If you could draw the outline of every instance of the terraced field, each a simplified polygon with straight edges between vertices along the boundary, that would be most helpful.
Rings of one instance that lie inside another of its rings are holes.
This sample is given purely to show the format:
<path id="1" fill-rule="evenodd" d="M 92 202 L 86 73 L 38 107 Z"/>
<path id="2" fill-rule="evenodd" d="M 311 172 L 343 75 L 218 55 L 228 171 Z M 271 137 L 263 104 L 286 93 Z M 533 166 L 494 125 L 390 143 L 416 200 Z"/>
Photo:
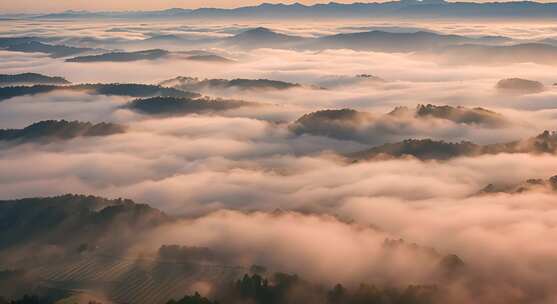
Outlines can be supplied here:
<path id="1" fill-rule="evenodd" d="M 82 292 L 101 295 L 117 303 L 149 304 L 164 303 L 172 298 L 178 298 L 191 291 L 190 286 L 197 282 L 220 282 L 229 281 L 244 273 L 246 269 L 242 267 L 200 263 L 183 263 L 145 258 L 132 259 L 96 254 L 83 256 L 77 259 L 54 265 L 46 265 L 35 269 L 31 272 L 41 279 L 41 285 L 46 288 L 64 290 L 77 293 Z"/>

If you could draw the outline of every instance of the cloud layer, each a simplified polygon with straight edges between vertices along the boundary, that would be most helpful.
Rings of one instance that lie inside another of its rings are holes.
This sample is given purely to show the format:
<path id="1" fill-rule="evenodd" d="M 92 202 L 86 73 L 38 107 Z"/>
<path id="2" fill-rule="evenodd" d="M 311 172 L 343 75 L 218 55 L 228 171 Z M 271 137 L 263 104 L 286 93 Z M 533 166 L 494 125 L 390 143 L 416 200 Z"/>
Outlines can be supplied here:
<path id="1" fill-rule="evenodd" d="M 556 193 L 544 187 L 523 191 L 482 191 L 488 184 L 512 188 L 529 179 L 547 179 L 557 174 L 557 156 L 550 153 L 529 154 L 523 149 L 483 155 L 469 154 L 441 161 L 405 157 L 349 162 L 341 156 L 410 138 L 429 138 L 454 142 L 465 140 L 485 145 L 516 141 L 556 128 L 557 77 L 552 67 L 533 63 L 485 64 L 481 62 L 458 65 L 407 54 L 346 50 L 311 50 L 274 49 L 238 50 L 209 43 L 241 32 L 253 24 L 155 24 L 117 21 L 68 23 L 17 21 L 17 27 L 0 20 L 0 30 L 4 36 L 39 36 L 47 42 L 134 52 L 154 42 L 171 52 L 201 50 L 235 60 L 231 63 L 179 60 L 173 57 L 125 62 L 73 63 L 39 54 L 1 51 L 0 69 L 7 74 L 34 72 L 64 77 L 73 83 L 132 83 L 155 84 L 180 76 L 199 78 L 187 88 L 207 96 L 201 97 L 135 99 L 161 95 L 159 91 L 138 96 L 135 91 L 119 93 L 55 88 L 39 94 L 8 97 L 0 102 L 0 129 L 20 129 L 44 119 L 125 125 L 125 131 L 105 136 L 79 136 L 62 141 L 24 142 L 17 145 L 0 143 L 0 197 L 5 199 L 73 193 L 92 194 L 110 198 L 124 197 L 155 207 L 181 219 L 142 236 L 144 241 L 131 247 L 129 254 L 153 253 L 164 244 L 209 247 L 227 263 L 238 265 L 263 264 L 274 270 L 298 273 L 309 279 L 326 283 L 424 284 L 441 282 L 448 289 L 452 303 L 554 303 L 556 291 L 552 276 L 557 270 Z M 461 24 L 441 21 L 428 24 L 411 23 L 319 24 L 296 25 L 285 23 L 266 24 L 280 33 L 311 37 L 376 28 L 400 31 L 418 28 L 473 37 L 502 34 L 521 41 L 556 37 L 557 29 L 551 24 Z M 456 254 L 466 263 L 466 275 L 449 280 L 438 274 L 439 259 L 448 254 Z M 540 90 L 520 90 L 519 94 L 501 92 L 500 79 L 531 79 Z M 416 246 L 403 246 L 398 251 L 386 253 L 385 239 L 401 239 Z M 172 41 L 175 35 L 193 42 L 189 48 Z M 235 78 L 245 85 L 260 85 L 256 90 L 230 85 Z M 424 254 L 422 248 L 433 248 L 436 254 Z"/>

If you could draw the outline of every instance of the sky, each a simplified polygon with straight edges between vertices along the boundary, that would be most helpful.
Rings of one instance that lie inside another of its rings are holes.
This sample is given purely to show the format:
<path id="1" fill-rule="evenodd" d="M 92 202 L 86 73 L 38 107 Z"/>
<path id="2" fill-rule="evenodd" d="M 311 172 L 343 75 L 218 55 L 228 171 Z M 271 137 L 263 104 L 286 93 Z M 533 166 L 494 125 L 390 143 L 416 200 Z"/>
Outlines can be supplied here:
<path id="1" fill-rule="evenodd" d="M 182 8 L 216 7 L 225 8 L 231 8 L 252 5 L 257 5 L 263 3 L 292 3 L 299 2 L 307 5 L 330 2 L 330 0 L 233 0 L 165 0 L 99 0 L 95 1 L 85 0 L 43 0 L 39 1 L 33 0 L 20 0 L 16 1 L 8 0 L 0 0 L 0 12 L 8 13 L 29 12 L 56 12 L 68 10 L 114 11 L 119 10 L 153 10 L 171 8 L 175 7 Z M 354 0 L 335 0 L 335 2 L 344 3 L 350 3 Z M 551 2 L 554 0 L 541 0 L 540 2 Z M 383 2 L 381 0 L 368 2 Z"/>
<path id="2" fill-rule="evenodd" d="M 171 8 L 175 7 L 184 8 L 216 7 L 223 8 L 231 8 L 252 5 L 257 5 L 264 2 L 271 3 L 293 3 L 298 2 L 306 4 L 312 4 L 329 1 L 310 0 L 288 1 L 266 0 L 268 1 L 248 0 L 209 0 L 133 0 L 99 0 L 95 1 L 81 0 L 42 0 L 44 1 L 28 0 L 13 1 L 7 0 L 0 0 L 0 8 L 4 11 L 18 12 L 41 11 L 60 11 L 72 9 L 75 10 L 151 10 Z M 349 3 L 354 1 L 348 0 L 340 0 L 335 2 Z"/>

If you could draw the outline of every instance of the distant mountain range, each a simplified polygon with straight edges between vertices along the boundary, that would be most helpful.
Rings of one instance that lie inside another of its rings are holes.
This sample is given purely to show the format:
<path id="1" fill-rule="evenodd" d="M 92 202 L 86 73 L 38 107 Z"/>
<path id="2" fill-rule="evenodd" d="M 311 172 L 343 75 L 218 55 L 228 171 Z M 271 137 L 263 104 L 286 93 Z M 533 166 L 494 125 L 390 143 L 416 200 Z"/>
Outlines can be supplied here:
<path id="1" fill-rule="evenodd" d="M 100 52 L 103 50 L 98 49 L 77 47 L 44 43 L 41 38 L 35 37 L 0 37 L 0 50 L 12 51 L 13 52 L 36 53 L 42 53 L 47 54 L 51 57 L 56 58 L 72 56 L 85 53 L 92 54 Z"/>
<path id="2" fill-rule="evenodd" d="M 472 37 L 441 34 L 426 31 L 406 32 L 391 32 L 376 30 L 361 32 L 336 34 L 313 38 L 295 36 L 278 33 L 267 28 L 260 27 L 249 29 L 232 37 L 221 39 L 220 43 L 225 47 L 233 47 L 243 49 L 272 48 L 306 50 L 343 49 L 349 49 L 358 51 L 393 52 L 413 53 L 418 57 L 424 57 L 437 61 L 456 64 L 480 63 L 485 64 L 504 64 L 522 62 L 532 62 L 540 64 L 557 64 L 557 47 L 550 44 L 540 43 L 524 43 L 507 37 L 495 36 Z"/>
<path id="3" fill-rule="evenodd" d="M 207 51 L 192 50 L 192 45 L 196 48 L 213 48 L 249 50 L 261 48 L 270 48 L 318 51 L 328 49 L 348 49 L 360 51 L 412 53 L 415 57 L 448 64 L 487 64 L 534 63 L 548 65 L 557 65 L 557 46 L 547 43 L 547 39 L 537 40 L 514 40 L 508 37 L 498 36 L 489 36 L 473 37 L 458 35 L 443 34 L 420 30 L 413 32 L 395 32 L 376 30 L 311 37 L 294 36 L 281 33 L 262 27 L 248 29 L 230 37 L 222 37 L 193 42 L 189 39 L 172 35 L 164 37 L 164 45 L 179 46 L 190 51 L 173 52 L 161 49 L 162 42 L 153 43 L 152 38 L 132 42 L 139 47 L 156 44 L 156 48 L 139 51 L 111 51 L 58 44 L 64 42 L 45 38 L 33 37 L 18 37 L 0 38 L 0 49 L 11 51 L 45 53 L 52 57 L 74 57 L 65 60 L 72 62 L 115 62 L 171 58 L 181 60 L 191 60 L 216 63 L 234 62 L 234 61 Z"/>
<path id="4" fill-rule="evenodd" d="M 201 51 L 195 51 L 173 52 L 161 49 L 149 49 L 151 50 L 146 50 L 131 52 L 110 52 L 97 55 L 79 56 L 71 58 L 65 60 L 69 62 L 125 62 L 145 60 L 153 60 L 169 58 L 209 62 L 217 62 L 224 63 L 233 61 L 209 52 Z"/>
<path id="5" fill-rule="evenodd" d="M 111 52 L 98 55 L 94 55 L 80 56 L 72 58 L 66 59 L 67 62 L 122 62 L 144 60 L 151 60 L 160 59 L 169 56 L 170 52 L 165 50 L 159 49 L 151 49 L 153 50 L 148 50 L 132 52 Z"/>
<path id="6" fill-rule="evenodd" d="M 327 18 L 388 18 L 397 17 L 436 18 L 470 18 L 474 19 L 481 18 L 524 18 L 529 19 L 536 18 L 557 19 L 557 3 L 542 3 L 529 1 L 476 3 L 472 2 L 447 2 L 443 0 L 403 0 L 399 1 L 343 4 L 333 2 L 308 6 L 297 3 L 289 5 L 283 4 L 270 4 L 266 3 L 256 6 L 250 6 L 231 9 L 213 8 L 188 9 L 174 8 L 165 10 L 153 11 L 92 12 L 84 11 L 69 11 L 40 15 L 28 15 L 29 18 L 52 19 L 102 18 L 144 19 L 149 18 L 241 18 L 260 19 Z M 19 18 L 23 15 L 3 15 L 8 18 L 14 16 Z"/>

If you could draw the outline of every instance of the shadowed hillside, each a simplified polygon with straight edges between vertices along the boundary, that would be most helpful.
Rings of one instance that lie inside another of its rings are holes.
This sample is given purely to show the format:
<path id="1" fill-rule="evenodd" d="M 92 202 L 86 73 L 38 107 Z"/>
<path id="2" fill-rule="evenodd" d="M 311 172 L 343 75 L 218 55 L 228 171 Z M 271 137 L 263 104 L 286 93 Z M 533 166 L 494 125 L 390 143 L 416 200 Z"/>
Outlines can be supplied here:
<path id="1" fill-rule="evenodd" d="M 518 95 L 523 94 L 533 94 L 543 92 L 545 89 L 544 85 L 540 82 L 537 81 L 518 78 L 509 78 L 507 79 L 503 79 L 497 82 L 496 86 L 495 86 L 498 91 L 504 94 Z"/>
<path id="2" fill-rule="evenodd" d="M 74 47 L 70 46 L 44 43 L 40 41 L 40 39 L 33 37 L 17 37 L 13 38 L 0 38 L 0 48 L 8 51 L 30 53 L 44 53 L 54 58 L 73 56 L 79 54 L 85 53 L 98 52 L 98 49 Z"/>
<path id="3" fill-rule="evenodd" d="M 233 61 L 218 55 L 202 51 L 195 51 L 173 52 L 161 49 L 149 49 L 151 50 L 146 50 L 131 52 L 113 52 L 96 55 L 80 56 L 66 59 L 67 62 L 85 63 L 90 62 L 128 62 L 144 60 L 173 59 L 181 60 L 179 59 L 205 62 L 226 63 L 233 62 Z"/>
<path id="4" fill-rule="evenodd" d="M 297 47 L 307 39 L 301 37 L 293 36 L 277 33 L 267 28 L 259 27 L 258 28 L 250 29 L 224 40 L 224 44 L 248 49 L 255 48 L 290 48 Z"/>
<path id="5" fill-rule="evenodd" d="M 489 184 L 482 189 L 479 194 L 486 194 L 507 193 L 512 194 L 521 193 L 529 191 L 537 191 L 552 192 L 557 191 L 557 174 L 547 179 L 543 179 L 537 178 L 533 179 L 529 179 L 519 184 Z"/>
<path id="6" fill-rule="evenodd" d="M 371 159 L 382 156 L 391 157 L 413 156 L 417 158 L 426 160 L 430 159 L 443 160 L 456 157 L 467 156 L 477 156 L 487 154 L 510 153 L 530 153 L 535 154 L 548 153 L 553 154 L 557 153 L 557 132 L 544 131 L 544 132 L 535 137 L 507 143 L 482 145 L 464 141 L 456 143 L 426 139 L 410 139 L 395 143 L 389 143 L 349 155 L 348 157 L 355 160 L 366 159 Z"/>
<path id="7" fill-rule="evenodd" d="M 115 134 L 124 133 L 126 129 L 124 126 L 111 123 L 104 123 L 93 124 L 89 122 L 70 121 L 62 120 L 58 121 L 54 120 L 48 120 L 35 123 L 22 129 L 0 129 L 0 141 L 33 142 L 47 142 L 59 140 L 66 140 L 78 137 L 99 136 L 106 136 Z"/>
<path id="8" fill-rule="evenodd" d="M 43 85 L 26 86 L 6 87 L 0 88 L 0 101 L 11 98 L 20 96 L 41 94 L 53 92 L 61 92 L 66 91 L 83 92 L 91 94 L 125 96 L 138 97 L 164 96 L 177 97 L 189 97 L 187 98 L 199 97 L 199 94 L 154 85 L 138 84 L 122 84 L 118 83 L 112 84 L 102 84 L 82 84 L 65 86 Z"/>
<path id="9" fill-rule="evenodd" d="M 229 88 L 244 90 L 284 90 L 292 88 L 301 87 L 299 84 L 266 79 L 234 79 L 230 80 L 224 79 L 202 79 L 191 77 L 184 77 L 180 76 L 175 78 L 164 81 L 160 83 L 161 86 L 170 87 L 186 91 L 200 92 L 201 91 L 231 89 Z"/>
<path id="10" fill-rule="evenodd" d="M 154 98 L 138 99 L 131 102 L 125 107 L 141 113 L 153 115 L 180 115 L 195 114 L 214 113 L 242 107 L 257 106 L 257 103 L 235 100 L 211 99 L 206 97 L 197 99 L 187 98 L 161 97 L 152 97 Z"/>
<path id="11" fill-rule="evenodd" d="M 63 77 L 53 76 L 48 76 L 40 74 L 34 73 L 23 73 L 21 74 L 12 74 L 14 75 L 6 74 L 0 74 L 0 85 L 3 86 L 24 85 L 45 84 L 52 84 L 50 85 L 59 84 L 70 84 L 70 82 Z"/>
<path id="12" fill-rule="evenodd" d="M 67 194 L 59 197 L 31 198 L 16 200 L 0 201 L 0 248 L 4 250 L 12 246 L 37 246 L 41 244 L 56 245 L 65 248 L 78 250 L 81 244 L 89 244 L 84 250 L 96 244 L 102 243 L 107 234 L 116 233 L 113 238 L 118 240 L 122 236 L 131 237 L 134 229 L 146 229 L 165 222 L 170 219 L 161 212 L 146 205 L 137 204 L 130 200 L 117 199 L 113 200 L 90 196 Z"/>
<path id="13" fill-rule="evenodd" d="M 114 52 L 97 55 L 82 56 L 66 59 L 67 62 L 123 62 L 143 60 L 153 60 L 163 58 L 168 56 L 170 52 L 160 49 L 154 49 L 152 50 L 148 50 L 133 52 Z"/>
<path id="14" fill-rule="evenodd" d="M 389 138 L 403 135 L 410 136 L 416 133 L 423 133 L 424 124 L 431 126 L 440 121 L 444 121 L 476 128 L 502 128 L 512 125 L 512 122 L 501 114 L 482 108 L 468 108 L 460 106 L 438 106 L 430 104 L 426 105 L 418 105 L 414 110 L 407 107 L 398 107 L 386 114 L 376 115 L 368 112 L 364 112 L 351 109 L 327 110 L 321 110 L 303 115 L 289 126 L 290 131 L 298 135 L 308 134 L 329 137 L 344 140 L 352 140 L 364 143 L 373 143 L 380 139 L 390 140 Z"/>

